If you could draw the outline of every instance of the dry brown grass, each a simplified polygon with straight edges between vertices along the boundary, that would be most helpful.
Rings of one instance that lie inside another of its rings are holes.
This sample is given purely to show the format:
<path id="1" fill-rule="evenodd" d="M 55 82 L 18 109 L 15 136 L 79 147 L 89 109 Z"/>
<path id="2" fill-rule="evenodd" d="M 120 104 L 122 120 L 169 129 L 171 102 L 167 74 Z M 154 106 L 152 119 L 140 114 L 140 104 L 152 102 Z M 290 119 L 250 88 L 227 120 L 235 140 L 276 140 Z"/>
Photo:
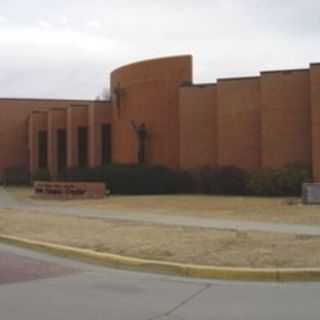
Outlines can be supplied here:
<path id="1" fill-rule="evenodd" d="M 20 211 L 13 209 L 0 209 L 0 233 L 34 240 L 38 240 L 82 248 L 89 248 L 94 250 L 136 257 L 178 262 L 221 266 L 264 267 L 320 267 L 320 237 L 298 236 L 267 233 L 247 232 L 218 231 L 200 228 L 180 227 L 173 227 L 127 222 L 119 222 L 94 219 L 50 215 L 45 213 L 36 213 L 26 210 Z"/>
<path id="2" fill-rule="evenodd" d="M 57 206 L 91 208 L 104 210 L 118 213 L 125 212 L 131 212 L 149 214 L 192 216 L 210 218 L 243 220 L 267 222 L 277 222 L 295 224 L 320 225 L 320 206 L 304 206 L 299 198 L 272 198 L 250 197 L 236 197 L 214 196 L 190 195 L 154 196 L 112 196 L 102 200 L 70 201 L 58 202 L 60 201 L 48 201 L 31 200 L 31 189 L 23 188 L 11 188 L 10 191 L 17 199 L 22 200 L 29 199 L 30 201 L 34 201 L 39 204 Z"/>

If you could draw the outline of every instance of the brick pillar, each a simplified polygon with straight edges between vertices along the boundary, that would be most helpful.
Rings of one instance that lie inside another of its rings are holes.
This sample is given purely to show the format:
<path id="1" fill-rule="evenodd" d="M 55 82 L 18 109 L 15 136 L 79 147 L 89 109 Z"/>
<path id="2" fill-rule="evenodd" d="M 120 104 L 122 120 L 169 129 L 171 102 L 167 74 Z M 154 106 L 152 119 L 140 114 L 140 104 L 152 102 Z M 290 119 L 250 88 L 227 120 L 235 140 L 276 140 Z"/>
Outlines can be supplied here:
<path id="1" fill-rule="evenodd" d="M 30 154 L 30 170 L 31 174 L 37 171 L 39 167 L 38 159 L 39 155 L 38 144 L 38 134 L 40 130 L 48 130 L 48 112 L 46 111 L 33 111 L 30 117 L 29 128 L 29 132 Z"/>
<path id="2" fill-rule="evenodd" d="M 67 130 L 67 167 L 70 168 L 74 167 L 75 165 L 75 159 L 73 150 L 74 144 L 74 133 L 72 119 L 72 109 L 70 106 L 67 110 L 67 126 L 66 124 Z"/>
<path id="3" fill-rule="evenodd" d="M 89 137 L 88 141 L 89 143 L 88 150 L 89 154 L 88 155 L 89 163 L 89 167 L 96 167 L 97 163 L 96 150 L 96 140 L 95 111 L 95 106 L 96 105 L 92 104 L 88 106 L 88 131 Z"/>
<path id="4" fill-rule="evenodd" d="M 54 152 L 54 137 L 53 118 L 53 110 L 50 110 L 48 113 L 48 168 L 50 175 L 53 179 L 55 179 L 57 175 L 55 163 Z"/>
<path id="5" fill-rule="evenodd" d="M 312 155 L 313 177 L 316 182 L 320 182 L 320 64 L 312 64 L 310 70 L 311 92 L 311 116 L 312 138 Z"/>
<path id="6" fill-rule="evenodd" d="M 32 175 L 35 172 L 36 168 L 36 138 L 34 124 L 35 121 L 33 112 L 30 116 L 29 119 L 28 137 L 29 151 L 29 170 Z"/>

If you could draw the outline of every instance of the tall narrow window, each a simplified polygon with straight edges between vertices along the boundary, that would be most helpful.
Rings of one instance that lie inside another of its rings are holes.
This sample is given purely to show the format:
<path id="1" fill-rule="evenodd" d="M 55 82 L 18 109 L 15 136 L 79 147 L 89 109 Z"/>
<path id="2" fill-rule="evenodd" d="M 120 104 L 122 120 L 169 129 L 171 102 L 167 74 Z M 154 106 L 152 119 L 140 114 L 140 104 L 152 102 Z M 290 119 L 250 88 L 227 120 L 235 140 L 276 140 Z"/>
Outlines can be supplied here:
<path id="1" fill-rule="evenodd" d="M 48 165 L 48 161 L 47 150 L 48 149 L 47 144 L 47 131 L 45 130 L 40 130 L 38 133 L 38 165 L 40 169 L 46 169 Z"/>
<path id="2" fill-rule="evenodd" d="M 58 163 L 58 172 L 61 173 L 65 170 L 67 161 L 67 151 L 66 134 L 66 130 L 64 129 L 58 129 L 57 132 L 57 146 L 58 152 L 57 157 Z"/>
<path id="3" fill-rule="evenodd" d="M 111 125 L 109 124 L 103 124 L 101 127 L 101 151 L 102 159 L 101 163 L 104 164 L 110 163 L 112 158 L 111 139 Z"/>
<path id="4" fill-rule="evenodd" d="M 79 127 L 78 130 L 78 161 L 79 167 L 86 167 L 88 164 L 88 128 L 86 127 Z"/>

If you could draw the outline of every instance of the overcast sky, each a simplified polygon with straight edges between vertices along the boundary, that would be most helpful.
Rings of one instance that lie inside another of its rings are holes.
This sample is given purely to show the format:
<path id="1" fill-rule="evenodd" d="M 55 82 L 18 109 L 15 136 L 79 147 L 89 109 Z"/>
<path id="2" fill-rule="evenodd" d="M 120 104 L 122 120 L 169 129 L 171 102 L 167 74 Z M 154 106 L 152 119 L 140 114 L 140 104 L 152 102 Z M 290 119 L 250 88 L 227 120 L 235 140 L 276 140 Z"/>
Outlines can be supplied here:
<path id="1" fill-rule="evenodd" d="M 308 67 L 309 62 L 320 62 L 320 1 L 308 0 L 137 0 L 0 0 L 0 97 L 94 98 L 101 93 L 103 87 L 108 85 L 108 74 L 114 69 L 122 65 L 147 58 L 181 54 L 192 54 L 194 58 L 194 82 L 215 82 L 217 78 L 255 75 L 262 70 Z"/>

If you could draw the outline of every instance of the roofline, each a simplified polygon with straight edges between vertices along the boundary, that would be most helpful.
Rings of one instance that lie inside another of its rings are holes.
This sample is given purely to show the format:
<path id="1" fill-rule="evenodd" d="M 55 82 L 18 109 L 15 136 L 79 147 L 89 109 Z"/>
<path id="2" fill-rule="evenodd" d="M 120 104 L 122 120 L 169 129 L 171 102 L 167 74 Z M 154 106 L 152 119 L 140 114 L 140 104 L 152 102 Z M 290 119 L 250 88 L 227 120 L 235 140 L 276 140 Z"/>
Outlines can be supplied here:
<path id="1" fill-rule="evenodd" d="M 218 82 L 225 81 L 233 81 L 250 80 L 256 80 L 260 78 L 259 76 L 249 76 L 245 77 L 239 77 L 223 78 L 218 78 L 217 80 Z"/>
<path id="2" fill-rule="evenodd" d="M 298 69 L 287 69 L 277 70 L 273 70 L 261 71 L 260 74 L 279 73 L 283 73 L 298 72 L 302 72 L 309 71 L 309 69 L 307 68 L 300 68 Z"/>
<path id="3" fill-rule="evenodd" d="M 129 67 L 143 65 L 141 64 L 148 63 L 155 63 L 165 61 L 167 60 L 168 61 L 176 59 L 189 59 L 191 62 L 191 67 L 193 62 L 193 58 L 192 54 L 182 54 L 180 55 L 165 56 L 148 59 L 139 60 L 128 64 L 123 65 L 113 70 L 112 71 L 110 75 L 111 75 L 111 77 L 116 73 L 120 71 Z"/>
<path id="4" fill-rule="evenodd" d="M 48 102 L 61 102 L 80 103 L 108 103 L 112 101 L 110 100 L 92 100 L 72 99 L 68 99 L 42 98 L 14 98 L 4 97 L 0 97 L 0 101 L 17 101 L 21 102 L 26 101 L 32 101 L 43 102 L 41 101 Z"/>
<path id="5" fill-rule="evenodd" d="M 179 87 L 182 88 L 194 88 L 192 87 L 198 88 L 196 87 L 200 88 L 203 88 L 212 86 L 216 86 L 218 84 L 213 82 L 209 82 L 207 83 L 197 83 L 183 84 Z"/>

